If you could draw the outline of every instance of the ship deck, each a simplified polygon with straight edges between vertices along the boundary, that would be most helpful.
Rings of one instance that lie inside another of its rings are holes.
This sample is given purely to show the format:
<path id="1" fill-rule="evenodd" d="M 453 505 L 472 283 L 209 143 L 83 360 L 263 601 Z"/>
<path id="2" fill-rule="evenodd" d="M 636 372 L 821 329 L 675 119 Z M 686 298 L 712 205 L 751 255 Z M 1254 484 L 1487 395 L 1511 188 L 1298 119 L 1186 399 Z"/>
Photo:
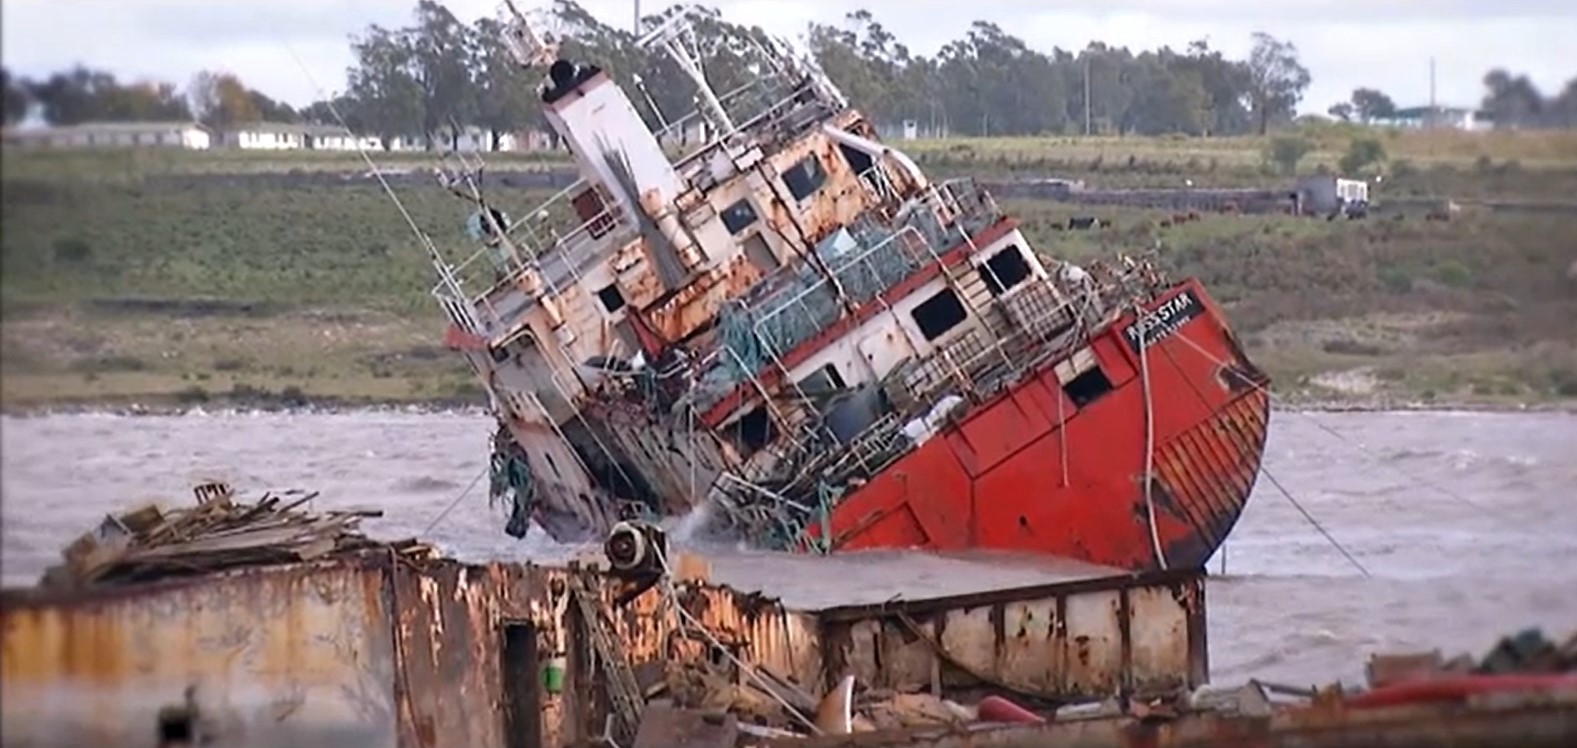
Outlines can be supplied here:
<path id="1" fill-rule="evenodd" d="M 707 560 L 710 581 L 740 590 L 758 592 L 778 599 L 789 608 L 812 611 L 904 601 L 927 600 L 1017 589 L 1101 581 L 1135 580 L 1127 570 L 1069 559 L 981 551 L 950 554 L 916 551 L 859 551 L 820 556 L 790 553 L 710 550 L 694 553 Z"/>

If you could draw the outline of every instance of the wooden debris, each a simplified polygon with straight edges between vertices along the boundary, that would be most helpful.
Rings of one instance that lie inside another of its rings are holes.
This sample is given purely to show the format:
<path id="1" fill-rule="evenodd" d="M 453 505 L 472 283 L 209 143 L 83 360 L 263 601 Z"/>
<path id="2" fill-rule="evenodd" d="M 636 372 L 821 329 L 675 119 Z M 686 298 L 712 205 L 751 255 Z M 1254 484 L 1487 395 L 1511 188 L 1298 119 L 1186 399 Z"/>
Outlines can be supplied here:
<path id="1" fill-rule="evenodd" d="M 314 514 L 301 509 L 319 494 L 292 490 L 279 495 L 266 494 L 254 504 L 239 502 L 228 485 L 210 483 L 197 487 L 194 506 L 166 511 L 152 504 L 104 520 L 96 530 L 83 534 L 62 551 L 63 563 L 46 571 L 40 586 L 73 588 L 145 582 L 173 576 L 199 575 L 231 568 L 306 561 L 381 548 L 413 560 L 436 556 L 434 548 L 417 542 L 381 543 L 368 538 L 357 529 L 361 519 L 382 516 L 377 510 L 332 511 Z"/>

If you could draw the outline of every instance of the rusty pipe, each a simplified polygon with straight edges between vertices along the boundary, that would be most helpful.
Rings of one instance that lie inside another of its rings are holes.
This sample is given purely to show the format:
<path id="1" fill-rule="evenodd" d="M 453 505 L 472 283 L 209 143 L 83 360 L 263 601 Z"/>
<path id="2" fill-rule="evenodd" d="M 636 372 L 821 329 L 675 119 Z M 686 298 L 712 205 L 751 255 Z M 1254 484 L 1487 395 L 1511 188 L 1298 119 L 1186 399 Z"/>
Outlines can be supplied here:
<path id="1" fill-rule="evenodd" d="M 923 191 L 929 187 L 929 181 L 913 159 L 906 154 L 896 149 L 838 128 L 829 123 L 822 126 L 822 131 L 833 141 L 871 156 L 877 159 L 890 158 L 902 168 L 914 182 L 917 189 Z"/>

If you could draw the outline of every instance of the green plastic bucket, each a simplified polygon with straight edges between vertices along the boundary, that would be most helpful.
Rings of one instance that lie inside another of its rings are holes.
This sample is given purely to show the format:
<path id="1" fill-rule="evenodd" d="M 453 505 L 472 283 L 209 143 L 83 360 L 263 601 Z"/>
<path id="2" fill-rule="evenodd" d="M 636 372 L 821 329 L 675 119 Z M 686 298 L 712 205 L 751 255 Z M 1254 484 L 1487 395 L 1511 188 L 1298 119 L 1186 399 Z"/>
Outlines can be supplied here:
<path id="1" fill-rule="evenodd" d="M 550 694 L 557 694 L 562 691 L 566 668 L 566 659 L 563 655 L 550 658 L 545 664 L 542 673 L 542 680 L 545 691 Z"/>

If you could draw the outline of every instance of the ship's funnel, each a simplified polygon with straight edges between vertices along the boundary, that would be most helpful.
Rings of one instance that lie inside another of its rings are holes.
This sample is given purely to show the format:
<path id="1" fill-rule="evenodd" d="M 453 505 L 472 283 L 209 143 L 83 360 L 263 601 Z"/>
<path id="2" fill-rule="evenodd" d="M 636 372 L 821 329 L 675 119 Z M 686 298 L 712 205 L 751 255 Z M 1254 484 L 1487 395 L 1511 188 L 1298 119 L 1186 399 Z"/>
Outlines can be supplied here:
<path id="1" fill-rule="evenodd" d="M 671 204 L 685 189 L 684 183 L 625 93 L 598 67 L 560 58 L 548 68 L 548 85 L 542 94 L 546 119 L 574 152 L 581 174 L 589 181 L 599 185 L 616 198 L 629 224 L 638 224 L 643 202 L 654 205 Z M 629 181 L 620 180 L 610 167 L 611 160 L 628 165 Z"/>

